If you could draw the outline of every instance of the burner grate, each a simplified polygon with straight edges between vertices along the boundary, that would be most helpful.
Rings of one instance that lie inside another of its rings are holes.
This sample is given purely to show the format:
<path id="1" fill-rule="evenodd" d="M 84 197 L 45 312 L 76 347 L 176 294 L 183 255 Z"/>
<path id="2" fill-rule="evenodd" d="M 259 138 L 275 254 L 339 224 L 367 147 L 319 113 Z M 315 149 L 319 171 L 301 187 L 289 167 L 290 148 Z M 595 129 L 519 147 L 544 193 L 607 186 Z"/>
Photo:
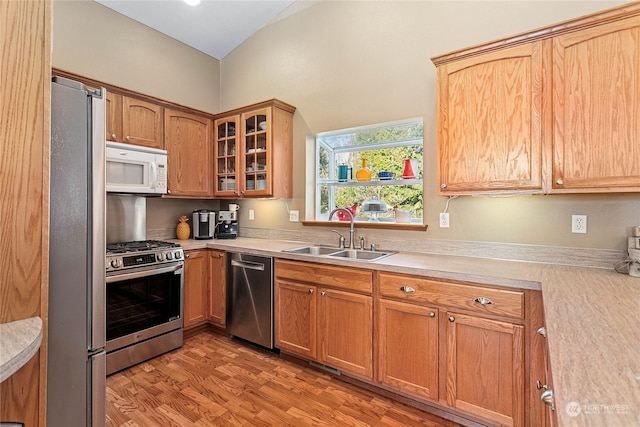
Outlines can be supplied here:
<path id="1" fill-rule="evenodd" d="M 131 252 L 135 252 L 153 250 L 157 249 L 179 247 L 180 245 L 170 242 L 155 240 L 148 240 L 144 241 L 136 241 L 116 243 L 106 245 L 106 251 L 107 255 L 114 254 L 119 254 Z"/>

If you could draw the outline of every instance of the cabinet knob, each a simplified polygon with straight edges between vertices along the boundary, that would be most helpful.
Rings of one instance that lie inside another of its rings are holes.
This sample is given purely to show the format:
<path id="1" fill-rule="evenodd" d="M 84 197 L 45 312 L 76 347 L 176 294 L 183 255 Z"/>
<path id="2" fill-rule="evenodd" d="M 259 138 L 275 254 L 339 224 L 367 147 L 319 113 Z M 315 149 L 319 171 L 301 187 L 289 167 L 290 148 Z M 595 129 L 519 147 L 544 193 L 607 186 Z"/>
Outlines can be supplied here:
<path id="1" fill-rule="evenodd" d="M 125 140 L 129 142 L 131 139 L 131 137 L 130 136 L 126 136 L 125 139 Z"/>
<path id="2" fill-rule="evenodd" d="M 564 183 L 563 179 L 557 179 L 556 182 L 557 185 L 564 185 Z"/>
<path id="3" fill-rule="evenodd" d="M 430 318 L 434 318 L 435 317 L 435 313 L 434 312 L 430 312 L 429 315 Z"/>
<path id="4" fill-rule="evenodd" d="M 414 293 L 416 292 L 415 289 L 410 286 L 402 286 L 398 289 L 401 291 L 407 293 Z"/>
<path id="5" fill-rule="evenodd" d="M 548 388 L 549 387 L 545 384 L 542 384 L 540 380 L 537 380 L 536 383 L 536 388 L 539 390 L 543 389 L 547 390 Z"/>
<path id="6" fill-rule="evenodd" d="M 447 184 L 446 183 L 443 183 L 439 186 L 443 189 L 446 189 L 447 188 Z"/>
<path id="7" fill-rule="evenodd" d="M 169 189 L 167 189 L 167 194 L 171 194 L 171 190 Z"/>
<path id="8" fill-rule="evenodd" d="M 455 317 L 453 316 L 449 316 L 448 319 L 450 322 L 454 322 L 455 321 Z"/>
<path id="9" fill-rule="evenodd" d="M 224 255 L 224 253 L 218 253 L 218 257 L 222 258 Z"/>
<path id="10" fill-rule="evenodd" d="M 539 327 L 536 332 L 540 335 L 546 338 L 546 329 L 543 325 L 542 327 Z"/>
<path id="11" fill-rule="evenodd" d="M 553 411 L 555 411 L 554 397 L 552 389 L 547 389 L 543 392 L 542 392 L 540 397 L 542 402 L 546 405 Z"/>
<path id="12" fill-rule="evenodd" d="M 321 296 L 325 296 L 326 294 L 325 290 L 324 292 L 323 290 L 321 293 Z"/>
<path id="13" fill-rule="evenodd" d="M 309 294 L 313 294 L 314 290 L 313 289 L 309 289 Z"/>
<path id="14" fill-rule="evenodd" d="M 477 297 L 472 300 L 475 303 L 483 305 L 493 305 L 494 303 L 493 301 L 488 298 L 484 297 Z"/>
<path id="15" fill-rule="evenodd" d="M 111 133 L 111 138 L 114 142 L 116 140 L 117 136 L 114 132 L 112 135 Z"/>
<path id="16" fill-rule="evenodd" d="M 185 258 L 190 258 L 190 254 L 185 254 Z"/>

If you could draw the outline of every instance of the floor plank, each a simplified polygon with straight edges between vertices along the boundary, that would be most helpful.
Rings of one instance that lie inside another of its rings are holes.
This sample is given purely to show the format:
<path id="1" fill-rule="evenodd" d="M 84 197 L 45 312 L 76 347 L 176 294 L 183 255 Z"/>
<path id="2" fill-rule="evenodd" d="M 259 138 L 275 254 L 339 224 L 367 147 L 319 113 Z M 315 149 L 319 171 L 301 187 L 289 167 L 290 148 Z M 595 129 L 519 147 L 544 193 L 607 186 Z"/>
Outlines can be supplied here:
<path id="1" fill-rule="evenodd" d="M 109 376 L 107 380 L 107 427 L 181 427 L 238 426 L 267 427 L 271 426 L 384 427 L 414 426 L 435 427 L 461 427 L 456 423 L 443 419 L 344 382 L 320 371 L 284 360 L 273 354 L 211 332 L 206 331 L 186 339 L 183 347 Z"/>

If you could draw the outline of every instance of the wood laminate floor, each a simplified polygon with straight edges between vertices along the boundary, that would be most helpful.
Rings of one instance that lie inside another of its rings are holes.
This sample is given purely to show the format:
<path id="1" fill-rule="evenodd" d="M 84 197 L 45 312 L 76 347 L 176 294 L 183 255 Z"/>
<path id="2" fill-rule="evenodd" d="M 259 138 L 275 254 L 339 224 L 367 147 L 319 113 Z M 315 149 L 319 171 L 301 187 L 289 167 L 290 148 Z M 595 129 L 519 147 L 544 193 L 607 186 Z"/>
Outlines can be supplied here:
<path id="1" fill-rule="evenodd" d="M 188 426 L 401 426 L 455 427 L 459 425 L 354 386 L 315 369 L 284 360 L 275 355 L 211 332 L 203 332 L 185 340 L 184 347 L 107 377 L 107 427 Z"/>

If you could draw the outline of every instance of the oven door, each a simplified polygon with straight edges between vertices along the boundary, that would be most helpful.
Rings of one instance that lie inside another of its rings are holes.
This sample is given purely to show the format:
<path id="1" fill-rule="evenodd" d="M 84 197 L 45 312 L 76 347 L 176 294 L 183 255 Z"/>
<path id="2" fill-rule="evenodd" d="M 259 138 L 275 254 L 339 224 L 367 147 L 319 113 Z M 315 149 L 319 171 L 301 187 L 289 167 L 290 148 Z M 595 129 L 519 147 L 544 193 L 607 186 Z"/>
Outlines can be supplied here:
<path id="1" fill-rule="evenodd" d="M 183 263 L 134 269 L 106 277 L 106 348 L 107 353 L 130 345 L 177 329 L 181 329 L 183 325 Z"/>

